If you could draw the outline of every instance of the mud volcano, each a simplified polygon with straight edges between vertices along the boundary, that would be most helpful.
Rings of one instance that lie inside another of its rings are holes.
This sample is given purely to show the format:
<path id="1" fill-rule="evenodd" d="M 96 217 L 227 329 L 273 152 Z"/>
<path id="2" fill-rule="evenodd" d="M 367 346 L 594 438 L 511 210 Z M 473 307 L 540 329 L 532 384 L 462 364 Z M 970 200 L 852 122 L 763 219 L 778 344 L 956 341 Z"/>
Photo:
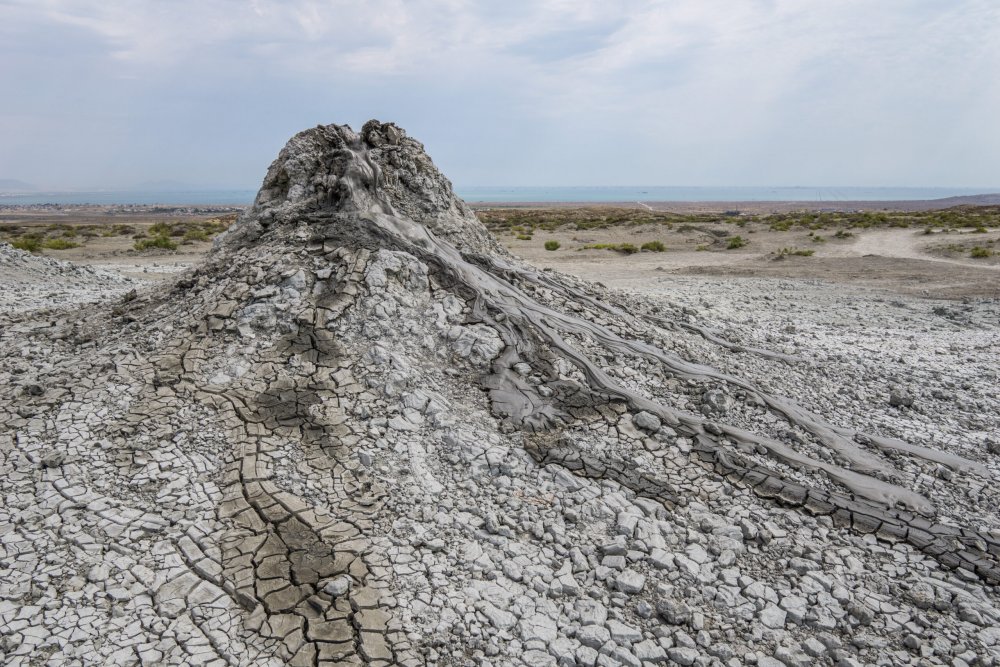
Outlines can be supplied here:
<path id="1" fill-rule="evenodd" d="M 5 323 L 0 398 L 0 469 L 6 508 L 0 510 L 0 654 L 5 663 L 291 665 L 406 664 L 633 665 L 871 663 L 947 656 L 951 664 L 995 664 L 1000 657 L 995 471 L 923 437 L 859 431 L 855 414 L 819 414 L 757 385 L 806 361 L 787 354 L 734 346 L 657 305 L 524 264 L 501 249 L 416 142 L 394 125 L 370 121 L 358 134 L 345 126 L 320 126 L 294 136 L 271 165 L 253 207 L 219 240 L 205 264 L 173 283 L 81 309 L 36 311 Z M 759 360 L 759 377 L 742 379 L 689 360 L 675 350 L 688 338 Z M 926 494 L 915 481 L 927 474 L 948 478 Z"/>

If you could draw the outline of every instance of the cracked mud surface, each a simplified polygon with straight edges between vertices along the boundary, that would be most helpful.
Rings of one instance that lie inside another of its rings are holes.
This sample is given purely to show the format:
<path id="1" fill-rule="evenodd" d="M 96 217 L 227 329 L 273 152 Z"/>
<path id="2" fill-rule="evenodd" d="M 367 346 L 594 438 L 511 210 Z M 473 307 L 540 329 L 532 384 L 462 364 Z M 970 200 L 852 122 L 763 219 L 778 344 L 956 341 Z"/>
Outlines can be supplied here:
<path id="1" fill-rule="evenodd" d="M 4 272 L 28 275 L 43 296 L 5 298 L 0 316 L 0 489 L 0 656 L 5 664 L 422 665 L 999 664 L 1000 656 L 998 473 L 997 303 L 985 301 L 950 306 L 805 285 L 676 279 L 639 294 L 615 293 L 555 272 L 540 272 L 501 251 L 415 142 L 394 126 L 372 122 L 359 134 L 331 125 L 296 135 L 271 167 L 256 202 L 199 267 L 159 286 L 78 274 L 4 248 Z"/>

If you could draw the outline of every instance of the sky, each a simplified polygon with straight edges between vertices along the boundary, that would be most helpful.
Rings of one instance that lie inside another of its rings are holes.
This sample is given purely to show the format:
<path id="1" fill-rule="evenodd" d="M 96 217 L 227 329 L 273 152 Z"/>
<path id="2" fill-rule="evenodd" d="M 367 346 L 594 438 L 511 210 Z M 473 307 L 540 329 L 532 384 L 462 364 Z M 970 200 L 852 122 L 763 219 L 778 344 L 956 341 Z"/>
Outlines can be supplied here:
<path id="1" fill-rule="evenodd" d="M 677 185 L 1000 186 L 1000 1 L 990 0 L 501 0 L 0 0 L 0 176 L 54 189 L 116 188 L 166 181 L 202 188 L 256 188 L 279 149 L 293 133 L 318 124 L 346 123 L 357 129 L 369 118 L 395 122 L 423 143 L 439 168 L 458 186 Z"/>

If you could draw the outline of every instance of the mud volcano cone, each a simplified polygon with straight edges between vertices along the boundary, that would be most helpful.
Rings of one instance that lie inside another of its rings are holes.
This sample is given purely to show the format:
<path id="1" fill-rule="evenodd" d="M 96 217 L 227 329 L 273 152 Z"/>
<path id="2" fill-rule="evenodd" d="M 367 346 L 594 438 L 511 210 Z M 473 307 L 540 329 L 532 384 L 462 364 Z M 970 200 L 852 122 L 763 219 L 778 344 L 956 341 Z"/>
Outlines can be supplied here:
<path id="1" fill-rule="evenodd" d="M 924 497 L 910 483 L 925 465 L 939 466 L 964 479 L 982 480 L 984 466 L 892 434 L 859 433 L 850 414 L 824 420 L 791 400 L 671 352 L 679 338 L 712 345 L 713 335 L 641 301 L 553 272 L 539 272 L 503 251 L 415 141 L 394 125 L 370 121 L 359 134 L 344 126 L 321 126 L 293 136 L 269 169 L 255 203 L 222 238 L 202 266 L 169 285 L 79 316 L 96 343 L 85 353 L 54 366 L 63 388 L 57 396 L 11 395 L 9 421 L 29 441 L 66 453 L 65 463 L 40 468 L 33 480 L 48 505 L 70 504 L 74 523 L 62 523 L 62 552 L 82 569 L 100 568 L 79 587 L 117 600 L 149 659 L 248 664 L 595 664 L 693 663 L 702 653 L 729 660 L 762 627 L 777 642 L 850 634 L 871 615 L 871 600 L 838 589 L 844 562 L 894 568 L 902 552 L 909 567 L 931 574 L 962 567 L 976 582 L 997 582 L 1000 545 L 993 535 L 936 516 L 959 496 Z M 941 591 L 916 587 L 923 597 L 881 592 L 884 604 L 933 605 Z M 803 359 L 749 349 L 773 373 L 787 372 Z M 724 410 L 695 412 L 691 402 L 710 390 Z M 110 639 L 129 646 L 124 629 Z M 79 604 L 101 607 L 93 593 Z"/>

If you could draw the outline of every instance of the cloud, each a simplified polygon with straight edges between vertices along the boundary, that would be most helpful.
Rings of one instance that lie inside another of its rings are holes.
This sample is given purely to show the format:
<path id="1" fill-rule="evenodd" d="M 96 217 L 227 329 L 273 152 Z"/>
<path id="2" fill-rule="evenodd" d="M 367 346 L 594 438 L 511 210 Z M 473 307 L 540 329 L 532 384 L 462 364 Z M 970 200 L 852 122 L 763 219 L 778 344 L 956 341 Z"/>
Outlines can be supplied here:
<path id="1" fill-rule="evenodd" d="M 1000 6 L 990 0 L 937 3 L 920 0 L 801 2 L 794 0 L 626 0 L 617 3 L 559 0 L 488 3 L 465 0 L 250 0 L 71 0 L 0 0 L 0 86 L 19 102 L 0 108 L 0 176 L 73 184 L 95 175 L 111 181 L 173 179 L 252 184 L 282 141 L 299 128 L 321 122 L 394 118 L 427 143 L 436 159 L 460 183 L 655 184 L 771 183 L 990 185 L 1000 171 L 1000 138 L 988 125 L 1000 114 L 1000 91 L 991 82 L 1000 67 Z M 72 145 L 74 160 L 56 154 Z"/>

